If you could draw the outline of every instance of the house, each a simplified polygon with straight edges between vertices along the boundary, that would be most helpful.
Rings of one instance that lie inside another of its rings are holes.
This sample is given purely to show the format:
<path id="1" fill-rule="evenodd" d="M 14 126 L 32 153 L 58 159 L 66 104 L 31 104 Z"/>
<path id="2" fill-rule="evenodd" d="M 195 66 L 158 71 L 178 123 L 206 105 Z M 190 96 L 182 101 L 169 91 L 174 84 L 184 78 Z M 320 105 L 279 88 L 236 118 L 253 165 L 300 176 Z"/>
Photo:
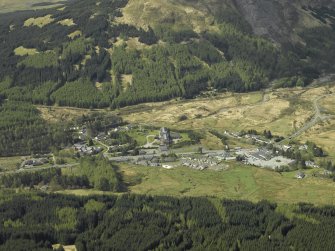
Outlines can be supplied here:
<path id="1" fill-rule="evenodd" d="M 174 132 L 170 132 L 170 135 L 171 139 L 176 140 L 177 139 L 181 139 L 182 138 L 180 134 L 181 133 Z"/>
<path id="2" fill-rule="evenodd" d="M 161 160 L 164 162 L 175 162 L 176 161 L 176 157 L 172 157 L 174 156 L 170 157 L 165 157 Z"/>
<path id="3" fill-rule="evenodd" d="M 286 152 L 293 147 L 288 145 L 283 145 L 282 148 L 283 151 Z"/>
<path id="4" fill-rule="evenodd" d="M 304 150 L 308 150 L 308 145 L 304 144 L 306 145 L 303 145 L 299 146 L 299 150 L 303 151 Z"/>
<path id="5" fill-rule="evenodd" d="M 49 160 L 46 158 L 40 158 L 36 159 L 30 159 L 26 160 L 21 163 L 21 167 L 28 167 L 39 166 L 49 163 Z"/>
<path id="6" fill-rule="evenodd" d="M 151 161 L 154 157 L 153 155 L 142 155 L 144 156 L 139 156 L 137 159 L 137 161 L 143 161 L 143 160 L 147 161 Z"/>
<path id="7" fill-rule="evenodd" d="M 74 144 L 74 149 L 78 151 L 83 147 L 85 146 L 85 143 L 83 142 L 79 143 Z"/>
<path id="8" fill-rule="evenodd" d="M 81 134 L 86 134 L 87 130 L 85 126 L 81 128 L 79 132 Z"/>
<path id="9" fill-rule="evenodd" d="M 84 143 L 76 143 L 78 144 L 74 144 L 74 149 L 80 153 L 82 155 L 91 155 L 99 153 L 103 150 L 102 149 L 101 147 L 88 146 Z"/>
<path id="10" fill-rule="evenodd" d="M 141 149 L 139 151 L 139 155 L 145 155 L 147 152 L 145 150 Z"/>
<path id="11" fill-rule="evenodd" d="M 168 146 L 166 145 L 160 145 L 159 147 L 161 152 L 163 153 L 167 153 L 168 151 Z"/>
<path id="12" fill-rule="evenodd" d="M 334 174 L 332 172 L 328 170 L 324 170 L 323 174 L 326 176 Z"/>
<path id="13" fill-rule="evenodd" d="M 305 178 L 306 175 L 302 172 L 300 170 L 296 175 L 295 177 L 298 179 L 302 179 Z"/>
<path id="14" fill-rule="evenodd" d="M 160 159 L 156 157 L 153 157 L 148 163 L 149 166 L 155 167 L 159 167 L 161 164 L 160 163 Z"/>
<path id="15" fill-rule="evenodd" d="M 306 168 L 307 167 L 314 168 L 318 168 L 320 167 L 316 164 L 314 163 L 316 162 L 310 161 L 305 161 Z"/>
<path id="16" fill-rule="evenodd" d="M 100 133 L 93 139 L 101 141 L 103 140 L 106 140 L 107 139 L 106 134 L 102 132 L 103 133 Z"/>

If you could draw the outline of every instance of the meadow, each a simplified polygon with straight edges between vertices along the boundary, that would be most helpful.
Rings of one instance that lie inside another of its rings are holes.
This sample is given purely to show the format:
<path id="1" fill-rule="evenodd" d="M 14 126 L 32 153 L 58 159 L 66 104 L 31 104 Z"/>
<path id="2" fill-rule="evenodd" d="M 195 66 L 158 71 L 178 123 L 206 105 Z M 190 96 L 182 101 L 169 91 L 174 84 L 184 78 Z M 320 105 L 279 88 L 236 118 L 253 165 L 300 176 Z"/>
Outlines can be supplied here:
<path id="1" fill-rule="evenodd" d="M 11 171 L 16 169 L 19 164 L 21 164 L 22 160 L 22 157 L 18 156 L 13 156 L 15 157 L 0 157 L 0 169 L 2 169 L 4 171 Z"/>
<path id="2" fill-rule="evenodd" d="M 124 164 L 119 166 L 119 171 L 122 175 L 125 183 L 129 185 L 129 193 L 151 195 L 169 195 L 179 197 L 191 197 L 206 196 L 216 198 L 223 198 L 254 201 L 266 200 L 282 204 L 292 204 L 302 202 L 312 203 L 316 205 L 335 205 L 335 194 L 334 196 L 335 183 L 331 180 L 312 177 L 312 170 L 308 170 L 306 178 L 302 180 L 295 179 L 296 171 L 284 173 L 277 173 L 270 170 L 241 165 L 231 162 L 227 170 L 221 171 L 214 171 L 210 170 L 200 171 L 182 167 L 177 167 L 173 169 L 166 169 L 154 167 L 147 167 Z M 59 193 L 80 195 L 107 194 L 116 194 L 109 192 L 104 192 L 92 190 L 66 190 Z"/>

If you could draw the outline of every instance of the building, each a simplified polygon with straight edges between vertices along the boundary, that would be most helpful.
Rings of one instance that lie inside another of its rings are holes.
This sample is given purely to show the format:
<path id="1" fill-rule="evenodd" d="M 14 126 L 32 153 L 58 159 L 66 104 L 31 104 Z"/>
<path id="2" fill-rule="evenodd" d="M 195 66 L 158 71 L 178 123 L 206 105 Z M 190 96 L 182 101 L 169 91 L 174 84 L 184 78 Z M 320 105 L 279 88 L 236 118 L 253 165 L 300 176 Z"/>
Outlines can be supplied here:
<path id="1" fill-rule="evenodd" d="M 89 146 L 85 143 L 77 143 L 75 144 L 74 145 L 74 149 L 82 155 L 92 155 L 100 153 L 102 150 L 102 148 L 101 147 Z"/>
<path id="2" fill-rule="evenodd" d="M 167 145 L 171 143 L 171 137 L 170 132 L 168 128 L 163 127 L 160 129 L 159 138 L 160 140 L 162 145 L 167 144 Z"/>
<path id="3" fill-rule="evenodd" d="M 49 160 L 46 158 L 38 158 L 36 159 L 31 159 L 25 160 L 20 164 L 21 168 L 26 167 L 30 167 L 39 166 L 49 163 Z"/>
<path id="4" fill-rule="evenodd" d="M 139 149 L 139 155 L 146 155 L 147 153 L 145 150 L 141 149 Z"/>
<path id="5" fill-rule="evenodd" d="M 314 168 L 318 168 L 320 167 L 316 164 L 314 163 L 316 162 L 310 161 L 305 161 L 306 168 L 307 167 Z"/>
<path id="6" fill-rule="evenodd" d="M 299 146 L 299 150 L 303 151 L 304 150 L 308 150 L 308 145 L 304 144 L 306 145 L 303 145 Z"/>
<path id="7" fill-rule="evenodd" d="M 161 152 L 163 153 L 167 153 L 168 151 L 168 146 L 166 145 L 160 145 L 159 147 Z"/>
<path id="8" fill-rule="evenodd" d="M 299 171 L 296 175 L 297 180 L 298 179 L 302 179 L 305 178 L 305 174 L 303 172 Z"/>
<path id="9" fill-rule="evenodd" d="M 292 146 L 286 145 L 282 145 L 281 147 L 281 151 L 282 149 L 285 153 L 286 152 L 292 148 Z"/>
<path id="10" fill-rule="evenodd" d="M 180 134 L 181 133 L 175 132 L 170 132 L 170 135 L 171 139 L 176 140 L 181 139 L 182 138 Z"/>
<path id="11" fill-rule="evenodd" d="M 251 156 L 255 158 L 256 159 L 267 161 L 271 159 L 273 156 L 272 157 L 272 152 L 265 149 L 258 149 L 258 151 L 251 154 Z"/>

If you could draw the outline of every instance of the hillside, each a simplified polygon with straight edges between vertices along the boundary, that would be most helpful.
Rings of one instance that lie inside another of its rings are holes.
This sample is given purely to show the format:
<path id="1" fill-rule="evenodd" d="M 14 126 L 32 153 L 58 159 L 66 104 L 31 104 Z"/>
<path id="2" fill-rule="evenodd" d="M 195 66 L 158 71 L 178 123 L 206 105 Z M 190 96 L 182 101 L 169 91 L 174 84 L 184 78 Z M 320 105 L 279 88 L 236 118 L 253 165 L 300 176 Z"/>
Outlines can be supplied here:
<path id="1" fill-rule="evenodd" d="M 328 206 L 319 207 L 304 203 L 296 205 L 280 205 L 263 201 L 257 203 L 200 197 L 179 199 L 166 196 L 144 196 L 138 195 L 77 197 L 54 194 L 29 193 L 17 194 L 4 191 L 0 198 L 4 203 L 0 204 L 0 222 L 4 227 L 0 228 L 0 233 L 3 237 L 0 243 L 3 250 L 135 250 L 291 250 L 332 250 L 335 243 L 333 238 L 334 220 L 334 207 Z"/>
<path id="2" fill-rule="evenodd" d="M 305 86 L 322 74 L 334 72 L 335 38 L 335 15 L 334 4 L 329 1 L 281 1 L 209 0 L 204 1 L 190 0 L 121 0 L 87 0 L 75 1 L 57 2 L 56 6 L 45 3 L 36 4 L 39 1 L 23 1 L 16 7 L 20 9 L 43 8 L 33 11 L 12 12 L 0 15 L 0 56 L 2 60 L 0 70 L 0 96 L 15 101 L 27 101 L 37 104 L 84 107 L 85 108 L 109 107 L 113 108 L 145 102 L 160 101 L 178 97 L 192 98 L 205 91 L 213 89 L 220 91 L 248 92 L 268 87 L 270 82 L 276 79 L 276 86 L 283 87 Z M 4 9 L 10 5 L 4 2 Z"/>

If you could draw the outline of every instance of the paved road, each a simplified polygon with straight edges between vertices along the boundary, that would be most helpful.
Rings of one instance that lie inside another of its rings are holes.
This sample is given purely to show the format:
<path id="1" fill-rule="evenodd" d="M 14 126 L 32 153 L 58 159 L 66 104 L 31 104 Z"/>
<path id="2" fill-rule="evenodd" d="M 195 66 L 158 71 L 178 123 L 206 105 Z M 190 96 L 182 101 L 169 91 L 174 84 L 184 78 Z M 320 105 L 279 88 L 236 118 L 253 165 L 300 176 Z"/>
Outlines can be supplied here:
<path id="1" fill-rule="evenodd" d="M 132 156 L 121 156 L 115 157 L 111 156 L 111 154 L 104 153 L 104 157 L 111 161 L 119 162 L 136 161 L 140 158 L 149 158 L 147 159 L 154 157 L 161 157 L 161 152 L 157 152 L 159 153 L 142 155 Z M 224 154 L 225 152 L 225 150 L 206 150 L 204 149 L 202 153 L 203 155 L 210 154 L 218 154 L 216 155 Z M 173 152 L 179 157 L 197 154 L 200 152 L 174 152 L 172 149 L 171 152 Z"/>
<path id="2" fill-rule="evenodd" d="M 322 114 L 321 109 L 320 111 L 319 101 L 325 97 L 334 96 L 335 94 L 328 94 L 321 96 L 313 100 L 313 104 L 315 112 L 315 113 L 311 120 L 307 121 L 304 125 L 291 135 L 287 138 L 291 139 L 295 138 L 299 136 L 303 133 L 308 130 L 315 125 L 320 122 L 331 118 L 335 117 L 335 116 L 331 115 L 326 115 Z"/>

